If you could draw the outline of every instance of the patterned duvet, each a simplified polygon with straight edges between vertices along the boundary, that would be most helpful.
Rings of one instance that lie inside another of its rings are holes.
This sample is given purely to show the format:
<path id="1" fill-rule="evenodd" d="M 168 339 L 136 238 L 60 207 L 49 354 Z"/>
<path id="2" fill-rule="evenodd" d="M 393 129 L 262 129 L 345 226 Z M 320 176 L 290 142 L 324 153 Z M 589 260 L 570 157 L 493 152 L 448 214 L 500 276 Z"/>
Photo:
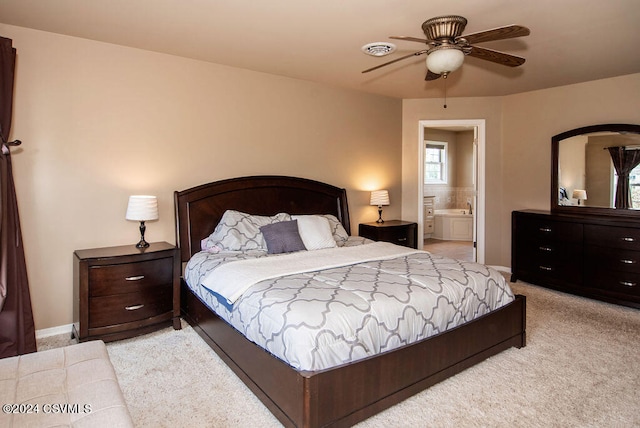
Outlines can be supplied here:
<path id="1" fill-rule="evenodd" d="M 511 302 L 515 298 L 503 276 L 498 272 L 480 264 L 455 260 L 420 251 L 388 259 L 367 261 L 344 266 L 281 276 L 261 281 L 251 286 L 231 305 L 201 285 L 207 275 L 214 275 L 216 267 L 238 260 L 260 257 L 289 257 L 290 255 L 267 256 L 263 251 L 240 253 L 231 252 L 214 254 L 203 252 L 195 254 L 188 263 L 185 272 L 185 280 L 194 293 L 210 308 L 249 339 L 298 370 L 315 371 L 333 367 L 401 347 L 458 326 Z M 356 238 L 344 247 L 362 242 Z M 341 247 L 329 250 L 339 252 Z"/>

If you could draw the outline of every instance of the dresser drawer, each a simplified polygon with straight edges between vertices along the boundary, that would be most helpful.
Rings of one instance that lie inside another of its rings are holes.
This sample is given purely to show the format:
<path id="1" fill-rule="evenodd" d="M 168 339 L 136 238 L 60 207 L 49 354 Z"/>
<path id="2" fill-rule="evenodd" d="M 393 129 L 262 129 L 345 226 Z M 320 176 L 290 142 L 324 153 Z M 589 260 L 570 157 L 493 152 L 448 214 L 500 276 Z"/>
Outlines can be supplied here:
<path id="1" fill-rule="evenodd" d="M 533 275 L 538 278 L 551 278 L 564 281 L 578 285 L 582 283 L 582 255 L 580 246 L 567 244 L 555 243 L 557 244 L 551 244 L 528 246 L 527 250 L 519 250 L 518 261 L 518 266 L 522 273 L 527 273 Z"/>
<path id="2" fill-rule="evenodd" d="M 143 290 L 149 288 L 153 288 L 160 284 L 171 285 L 173 278 L 172 259 L 154 259 L 156 260 L 143 261 L 131 263 L 94 266 L 89 269 L 89 292 L 91 297 L 105 296 L 119 294 L 126 294 Z"/>
<path id="3" fill-rule="evenodd" d="M 586 248 L 586 254 L 587 270 L 591 271 L 614 272 L 626 272 L 635 274 L 640 277 L 640 251 L 632 251 L 608 248 L 604 247 L 591 246 Z"/>
<path id="4" fill-rule="evenodd" d="M 640 251 L 640 229 L 636 229 L 623 227 L 616 227 L 596 225 L 585 225 L 584 233 L 585 245 L 594 245 L 606 247 Z"/>
<path id="5" fill-rule="evenodd" d="M 640 299 L 640 276 L 637 274 L 625 272 L 609 272 L 597 271 L 591 273 L 589 277 L 589 285 L 618 295 L 627 296 L 635 296 L 636 299 Z"/>
<path id="6" fill-rule="evenodd" d="M 551 241 L 547 242 L 518 242 L 518 261 L 524 265 L 557 264 L 567 265 L 574 264 L 579 266 L 582 258 L 582 247 L 577 244 L 571 244 L 560 242 Z"/>
<path id="7" fill-rule="evenodd" d="M 582 244 L 583 236 L 583 225 L 575 223 L 563 222 L 556 221 L 538 218 L 530 218 L 523 221 L 518 225 L 520 238 L 525 240 L 539 242 L 564 241 L 562 242 Z"/>
<path id="8" fill-rule="evenodd" d="M 158 315 L 172 311 L 172 287 L 170 283 L 168 286 L 158 286 L 151 290 L 144 292 L 137 292 L 92 298 L 89 302 L 89 328 L 95 328 L 143 320 Z"/>

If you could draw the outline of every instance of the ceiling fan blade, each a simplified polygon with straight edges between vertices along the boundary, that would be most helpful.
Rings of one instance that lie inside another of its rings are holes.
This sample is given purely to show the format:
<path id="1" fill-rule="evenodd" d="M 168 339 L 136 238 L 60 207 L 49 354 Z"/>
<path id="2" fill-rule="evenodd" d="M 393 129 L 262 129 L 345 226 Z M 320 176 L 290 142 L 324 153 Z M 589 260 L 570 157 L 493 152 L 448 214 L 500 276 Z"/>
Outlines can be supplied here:
<path id="1" fill-rule="evenodd" d="M 393 39 L 409 41 L 419 42 L 427 44 L 429 43 L 429 40 L 425 39 L 407 36 L 390 36 L 389 38 Z"/>
<path id="2" fill-rule="evenodd" d="M 395 59 L 390 61 L 371 68 L 362 71 L 362 73 L 366 73 L 383 67 L 391 64 L 405 59 L 414 56 L 418 56 L 427 53 L 428 50 L 422 50 Z"/>
<path id="3" fill-rule="evenodd" d="M 432 71 L 428 70 L 427 69 L 427 73 L 425 77 L 425 81 L 430 81 L 435 80 L 441 77 L 443 75 L 434 73 Z"/>
<path id="4" fill-rule="evenodd" d="M 521 65 L 525 62 L 525 58 L 520 57 L 513 55 L 497 51 L 476 46 L 471 46 L 471 52 L 467 55 L 474 57 L 493 62 L 503 65 L 511 67 L 516 67 Z"/>
<path id="5" fill-rule="evenodd" d="M 518 25 L 511 25 L 484 31 L 469 34 L 461 36 L 455 39 L 465 39 L 470 44 L 513 38 L 527 36 L 530 34 L 530 30 L 526 27 Z"/>

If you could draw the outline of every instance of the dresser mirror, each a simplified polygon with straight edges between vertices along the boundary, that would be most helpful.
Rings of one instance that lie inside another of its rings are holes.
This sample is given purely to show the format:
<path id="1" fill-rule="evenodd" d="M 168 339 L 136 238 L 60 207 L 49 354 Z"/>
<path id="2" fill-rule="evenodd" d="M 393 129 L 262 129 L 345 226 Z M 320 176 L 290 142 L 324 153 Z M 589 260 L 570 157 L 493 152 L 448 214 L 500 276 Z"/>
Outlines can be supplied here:
<path id="1" fill-rule="evenodd" d="M 603 124 L 574 129 L 552 137 L 551 211 L 558 213 L 590 214 L 635 217 L 640 218 L 640 125 L 624 124 Z"/>

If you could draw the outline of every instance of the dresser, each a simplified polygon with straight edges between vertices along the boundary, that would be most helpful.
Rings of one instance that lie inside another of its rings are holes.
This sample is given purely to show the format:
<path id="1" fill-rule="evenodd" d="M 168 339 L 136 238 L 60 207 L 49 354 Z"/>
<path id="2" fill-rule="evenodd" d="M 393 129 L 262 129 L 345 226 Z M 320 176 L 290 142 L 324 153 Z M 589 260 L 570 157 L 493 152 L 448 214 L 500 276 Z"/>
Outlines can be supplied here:
<path id="1" fill-rule="evenodd" d="M 148 248 L 138 249 L 134 245 L 78 250 L 73 255 L 74 304 L 73 321 L 73 336 L 82 341 L 98 339 L 109 341 L 122 339 L 153 331 L 164 326 L 171 325 L 176 329 L 180 329 L 180 263 L 178 250 L 175 246 L 165 242 L 151 243 Z"/>
<path id="2" fill-rule="evenodd" d="M 417 223 L 398 220 L 387 220 L 382 223 L 375 222 L 359 224 L 359 236 L 367 238 L 376 241 L 384 241 L 412 248 L 417 248 Z"/>
<path id="3" fill-rule="evenodd" d="M 512 281 L 520 280 L 574 294 L 632 307 L 640 308 L 640 222 L 632 219 L 568 214 L 553 214 L 547 211 L 526 210 L 512 212 Z"/>

